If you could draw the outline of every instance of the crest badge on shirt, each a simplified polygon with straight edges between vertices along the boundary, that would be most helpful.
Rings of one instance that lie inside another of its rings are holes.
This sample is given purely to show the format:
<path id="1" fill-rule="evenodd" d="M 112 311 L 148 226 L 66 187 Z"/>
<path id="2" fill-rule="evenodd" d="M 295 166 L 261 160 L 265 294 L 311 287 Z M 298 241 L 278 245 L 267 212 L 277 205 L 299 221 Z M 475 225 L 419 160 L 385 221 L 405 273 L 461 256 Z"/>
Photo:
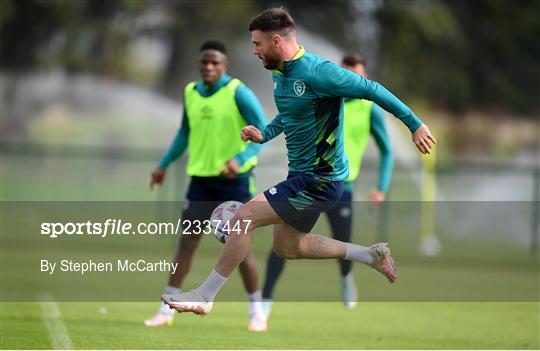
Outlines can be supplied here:
<path id="1" fill-rule="evenodd" d="M 295 81 L 293 85 L 293 89 L 295 93 L 297 96 L 301 96 L 304 94 L 305 90 L 305 83 L 302 81 L 298 80 L 296 81 Z"/>

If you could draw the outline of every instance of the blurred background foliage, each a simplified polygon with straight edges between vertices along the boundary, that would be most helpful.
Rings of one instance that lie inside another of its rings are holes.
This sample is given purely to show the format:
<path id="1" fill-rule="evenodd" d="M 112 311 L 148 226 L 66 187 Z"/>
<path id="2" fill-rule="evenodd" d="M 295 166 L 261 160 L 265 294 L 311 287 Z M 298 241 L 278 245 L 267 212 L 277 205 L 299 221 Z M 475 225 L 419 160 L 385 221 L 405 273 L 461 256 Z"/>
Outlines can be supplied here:
<path id="1" fill-rule="evenodd" d="M 378 64 L 372 66 L 372 76 L 388 85 L 401 96 L 428 102 L 432 106 L 455 113 L 475 109 L 512 111 L 523 117 L 535 118 L 539 110 L 540 74 L 540 1 L 528 0 L 513 2 L 502 0 L 485 0 L 339 1 L 325 0 L 315 3 L 306 0 L 278 3 L 266 0 L 248 1 L 169 1 L 111 0 L 78 1 L 56 0 L 2 0 L 0 13 L 1 53 L 1 68 L 5 71 L 39 70 L 59 66 L 68 73 L 89 72 L 96 75 L 146 84 L 166 95 L 176 99 L 188 73 L 194 71 L 186 60 L 186 52 L 199 45 L 202 37 L 217 37 L 229 43 L 247 39 L 247 23 L 258 12 L 269 6 L 285 5 L 301 27 L 326 39 L 345 51 L 362 49 L 366 41 L 361 20 L 372 20 L 378 29 L 370 39 L 377 42 Z M 159 42 L 167 49 L 158 72 L 146 71 L 130 58 L 129 49 L 136 40 L 142 38 Z"/>
<path id="2" fill-rule="evenodd" d="M 271 0 L 209 0 L 199 1 L 147 0 L 0 0 L 0 200 L 179 200 L 186 191 L 185 156 L 168 171 L 168 180 L 163 188 L 151 193 L 148 188 L 149 174 L 177 131 L 180 121 L 183 85 L 198 78 L 198 50 L 202 42 L 212 38 L 226 42 L 230 62 L 229 73 L 248 84 L 260 99 L 269 120 L 276 112 L 269 73 L 252 54 L 248 22 L 264 8 L 285 5 L 297 22 L 299 42 L 311 52 L 338 63 L 346 51 L 361 51 L 367 59 L 369 77 L 382 83 L 408 104 L 430 127 L 438 140 L 435 154 L 422 163 L 406 129 L 396 118 L 385 118 L 396 159 L 390 201 L 426 200 L 451 201 L 524 201 L 528 208 L 500 218 L 515 228 L 508 235 L 519 245 L 538 249 L 540 206 L 540 45 L 540 1 L 470 0 L 318 0 L 277 1 Z M 259 191 L 267 188 L 287 177 L 287 158 L 283 139 L 266 145 L 255 172 Z M 378 177 L 377 149 L 369 143 L 354 199 L 364 199 Z M 447 213 L 451 227 L 464 226 L 464 233 L 482 232 L 473 228 L 477 220 L 484 218 L 477 210 L 466 213 Z M 376 223 L 384 234 L 388 217 L 403 214 L 398 204 L 397 209 L 378 211 Z M 432 235 L 436 229 L 426 226 L 421 233 Z M 491 229 L 497 224 L 485 222 Z"/>
<path id="3" fill-rule="evenodd" d="M 452 1 L 419 1 L 413 7 L 402 1 L 387 1 L 378 14 L 383 29 L 382 44 L 382 66 L 384 80 L 392 83 L 401 92 L 407 95 L 424 97 L 430 101 L 454 111 L 462 111 L 471 107 L 504 108 L 525 113 L 538 112 L 539 102 L 535 97 L 540 91 L 540 47 L 537 42 L 540 35 L 540 1 L 521 1 L 515 2 L 486 0 L 476 1 Z"/>
<path id="4" fill-rule="evenodd" d="M 285 6 L 297 21 L 299 41 L 310 51 L 338 63 L 345 51 L 360 51 L 366 57 L 369 77 L 382 83 L 414 109 L 430 126 L 439 140 L 437 160 L 441 163 L 455 159 L 475 159 L 517 162 L 539 166 L 540 134 L 540 46 L 540 1 L 468 0 L 319 0 L 276 1 L 272 0 L 189 1 L 185 0 L 1 0 L 0 8 L 1 141 L 2 145 L 17 142 L 47 145 L 152 148 L 163 150 L 175 133 L 181 111 L 181 91 L 187 82 L 198 79 L 198 49 L 203 40 L 216 39 L 226 43 L 230 62 L 229 72 L 247 83 L 261 100 L 269 120 L 276 112 L 268 73 L 252 55 L 248 22 L 267 7 Z M 409 135 L 394 119 L 388 118 L 389 128 L 399 132 L 392 134 L 398 156 L 406 164 L 415 153 L 412 148 L 407 151 L 398 139 L 409 140 Z M 277 144 L 271 144 L 268 153 L 284 154 Z"/>

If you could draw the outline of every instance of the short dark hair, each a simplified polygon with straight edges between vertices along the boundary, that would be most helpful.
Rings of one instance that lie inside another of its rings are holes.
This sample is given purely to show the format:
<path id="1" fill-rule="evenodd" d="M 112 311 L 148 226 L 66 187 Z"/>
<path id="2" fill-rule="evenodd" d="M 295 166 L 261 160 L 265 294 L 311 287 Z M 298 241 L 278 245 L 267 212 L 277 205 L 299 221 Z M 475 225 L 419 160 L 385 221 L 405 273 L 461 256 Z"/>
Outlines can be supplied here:
<path id="1" fill-rule="evenodd" d="M 285 34 L 290 31 L 295 29 L 295 25 L 294 21 L 288 12 L 282 7 L 278 8 L 273 8 L 265 10 L 254 18 L 252 20 L 249 25 L 249 31 L 251 32 L 257 30 L 264 32 L 279 32 Z"/>
<path id="2" fill-rule="evenodd" d="M 343 57 L 342 62 L 342 64 L 348 66 L 355 66 L 359 64 L 363 65 L 364 67 L 366 64 L 366 62 L 364 58 L 361 54 L 357 53 L 348 53 Z"/>
<path id="3" fill-rule="evenodd" d="M 226 55 L 226 48 L 224 44 L 222 42 L 214 40 L 210 40 L 205 42 L 201 45 L 201 46 L 199 51 L 202 52 L 206 50 L 215 50 L 220 52 Z"/>

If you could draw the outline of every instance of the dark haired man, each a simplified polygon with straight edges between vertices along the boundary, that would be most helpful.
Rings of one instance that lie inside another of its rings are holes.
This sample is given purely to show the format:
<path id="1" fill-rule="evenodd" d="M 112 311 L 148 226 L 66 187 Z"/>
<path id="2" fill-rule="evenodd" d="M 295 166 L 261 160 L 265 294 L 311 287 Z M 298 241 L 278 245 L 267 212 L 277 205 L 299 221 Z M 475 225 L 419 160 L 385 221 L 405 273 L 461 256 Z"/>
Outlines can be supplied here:
<path id="1" fill-rule="evenodd" d="M 371 190 L 368 195 L 371 207 L 376 207 L 385 200 L 385 194 L 389 189 L 392 177 L 393 163 L 392 147 L 385 126 L 383 110 L 372 102 L 367 100 L 346 98 L 344 102 L 343 114 L 344 118 L 344 149 L 349 162 L 349 177 L 344 181 L 343 193 L 337 205 L 325 212 L 328 218 L 332 231 L 333 237 L 344 242 L 351 242 L 353 208 L 352 203 L 354 182 L 359 175 L 362 159 L 368 143 L 369 134 L 374 138 L 380 153 L 380 160 L 379 175 L 377 187 Z M 273 290 L 286 262 L 272 251 L 268 257 L 266 275 L 263 290 L 263 305 L 267 318 L 271 311 Z M 348 260 L 339 260 L 341 279 L 341 298 L 346 308 L 351 309 L 355 307 L 357 302 L 357 290 L 352 271 L 352 262 Z M 364 57 L 358 53 L 349 53 L 342 58 L 342 67 L 362 76 L 367 77 Z"/>
<path id="2" fill-rule="evenodd" d="M 273 70 L 274 96 L 279 113 L 263 131 L 254 126 L 243 127 L 241 136 L 243 140 L 258 143 L 266 143 L 284 131 L 288 151 L 289 175 L 287 179 L 255 197 L 237 211 L 232 222 L 242 228 L 237 235 L 230 235 L 213 270 L 205 281 L 196 289 L 187 293 L 162 295 L 162 301 L 181 312 L 192 312 L 203 315 L 210 312 L 217 293 L 235 268 L 247 256 L 255 228 L 274 224 L 273 248 L 277 255 L 286 259 L 344 259 L 358 261 L 374 268 L 392 282 L 397 281 L 397 271 L 387 243 L 378 243 L 369 247 L 347 243 L 316 234 L 309 233 L 321 213 L 333 207 L 341 197 L 343 190 L 343 183 L 349 175 L 348 162 L 344 152 L 343 129 L 343 98 L 360 98 L 372 101 L 400 119 L 412 133 L 413 142 L 422 153 L 429 153 L 435 140 L 426 125 L 422 123 L 408 107 L 378 83 L 371 81 L 306 51 L 297 43 L 294 21 L 284 9 L 271 9 L 265 11 L 253 19 L 249 27 L 252 33 L 253 53 L 261 59 L 265 68 Z"/>
<path id="3" fill-rule="evenodd" d="M 186 149 L 190 152 L 187 164 L 187 174 L 192 177 L 187 193 L 188 206 L 183 215 L 183 219 L 189 221 L 193 230 L 191 234 L 182 236 L 175 259 L 179 268 L 175 273 L 170 275 L 166 293 L 180 293 L 180 286 L 189 270 L 193 255 L 199 243 L 201 230 L 197 229 L 197 224 L 209 219 L 216 203 L 232 200 L 248 203 L 254 192 L 254 183 L 252 171 L 257 162 L 257 155 L 262 148 L 258 143 L 243 143 L 238 136 L 243 126 L 254 124 L 263 129 L 266 123 L 263 109 L 254 93 L 238 79 L 232 78 L 226 74 L 228 63 L 224 44 L 216 41 L 208 41 L 200 47 L 200 67 L 201 81 L 189 83 L 184 90 L 184 109 L 181 127 L 168 150 L 161 159 L 158 166 L 151 174 L 151 187 L 162 184 L 169 164 L 179 158 Z M 239 266 L 245 287 L 249 294 L 250 304 L 250 321 L 248 329 L 252 331 L 266 331 L 266 319 L 262 310 L 256 263 L 252 253 L 247 253 Z M 146 326 L 172 325 L 174 310 L 163 304 L 157 314 L 145 321 Z"/>

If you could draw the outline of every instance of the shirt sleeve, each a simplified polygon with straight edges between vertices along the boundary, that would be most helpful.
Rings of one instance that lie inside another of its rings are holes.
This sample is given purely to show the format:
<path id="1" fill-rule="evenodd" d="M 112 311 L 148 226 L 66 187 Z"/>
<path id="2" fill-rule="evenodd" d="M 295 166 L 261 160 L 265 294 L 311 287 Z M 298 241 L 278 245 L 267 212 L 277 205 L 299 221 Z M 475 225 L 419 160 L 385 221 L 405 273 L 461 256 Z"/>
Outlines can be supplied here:
<path id="1" fill-rule="evenodd" d="M 391 182 L 393 170 L 393 153 L 392 148 L 385 124 L 383 111 L 380 107 L 373 103 L 372 107 L 370 121 L 370 132 L 374 139 L 378 147 L 380 154 L 379 174 L 378 183 L 378 189 L 383 192 L 388 192 Z"/>
<path id="2" fill-rule="evenodd" d="M 405 124 L 411 132 L 415 132 L 422 123 L 412 110 L 384 87 L 378 83 L 367 79 L 357 74 L 343 68 L 329 61 L 325 61 L 316 67 L 313 73 L 312 82 L 312 87 L 315 92 L 322 97 L 335 97 L 358 98 L 372 101 L 387 111 L 391 113 Z"/>
<path id="3" fill-rule="evenodd" d="M 262 143 L 265 143 L 271 140 L 277 136 L 282 132 L 283 132 L 284 127 L 282 123 L 281 116 L 282 115 L 278 114 L 272 120 L 266 127 L 262 133 L 263 139 Z"/>
<path id="4" fill-rule="evenodd" d="M 168 149 L 163 155 L 160 160 L 158 167 L 164 169 L 166 169 L 170 164 L 176 160 L 183 154 L 186 149 L 188 145 L 189 130 L 190 130 L 186 111 L 184 106 L 182 122 L 181 128 L 178 131 L 176 135 Z"/>
<path id="5" fill-rule="evenodd" d="M 235 100 L 237 105 L 242 116 L 248 125 L 253 125 L 262 131 L 266 126 L 266 119 L 263 108 L 253 91 L 243 84 L 236 89 Z M 248 160 L 254 156 L 258 155 L 264 146 L 256 143 L 249 142 L 248 146 L 241 152 L 237 154 L 234 158 L 239 164 L 241 166 Z"/>

